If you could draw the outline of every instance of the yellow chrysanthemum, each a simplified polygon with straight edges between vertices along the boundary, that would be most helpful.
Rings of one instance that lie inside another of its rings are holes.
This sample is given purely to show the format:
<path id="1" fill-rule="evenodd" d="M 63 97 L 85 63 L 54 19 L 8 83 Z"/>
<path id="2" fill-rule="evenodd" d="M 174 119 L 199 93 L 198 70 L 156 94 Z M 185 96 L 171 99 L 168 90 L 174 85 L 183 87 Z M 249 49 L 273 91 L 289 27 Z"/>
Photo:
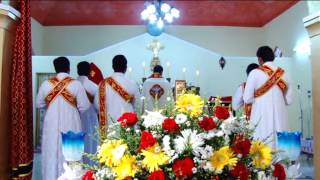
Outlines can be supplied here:
<path id="1" fill-rule="evenodd" d="M 142 165 L 148 169 L 150 173 L 160 169 L 159 166 L 166 164 L 169 160 L 170 159 L 164 152 L 158 144 L 157 142 L 154 146 L 150 147 L 145 150 L 144 151 L 143 149 L 141 154 L 145 157 L 144 158 L 142 161 Z"/>
<path id="2" fill-rule="evenodd" d="M 228 146 L 225 146 L 219 149 L 219 150 L 214 152 L 210 159 L 211 164 L 215 172 L 221 172 L 225 166 L 234 167 L 238 161 L 233 152 Z"/>
<path id="3" fill-rule="evenodd" d="M 123 143 L 123 140 L 111 140 L 102 144 L 100 149 L 99 150 L 98 155 L 99 161 L 107 166 L 111 167 L 119 164 L 122 157 L 124 153 L 127 149 L 128 148 L 126 144 Z"/>
<path id="4" fill-rule="evenodd" d="M 179 113 L 185 113 L 193 117 L 197 117 L 198 116 L 202 113 L 204 104 L 204 102 L 201 98 L 200 96 L 193 94 L 185 94 L 178 96 L 176 103 L 176 107 Z"/>
<path id="5" fill-rule="evenodd" d="M 270 147 L 260 141 L 254 141 L 251 146 L 250 150 L 250 154 L 253 160 L 253 165 L 258 168 L 263 169 L 264 169 L 271 164 L 272 158 L 272 151 Z"/>
<path id="6" fill-rule="evenodd" d="M 122 180 L 126 178 L 127 177 L 134 177 L 135 174 L 138 170 L 138 168 L 136 164 L 136 158 L 135 156 L 125 155 L 121 158 L 121 160 L 118 166 L 117 166 L 112 169 L 113 171 L 116 175 L 116 180 Z"/>

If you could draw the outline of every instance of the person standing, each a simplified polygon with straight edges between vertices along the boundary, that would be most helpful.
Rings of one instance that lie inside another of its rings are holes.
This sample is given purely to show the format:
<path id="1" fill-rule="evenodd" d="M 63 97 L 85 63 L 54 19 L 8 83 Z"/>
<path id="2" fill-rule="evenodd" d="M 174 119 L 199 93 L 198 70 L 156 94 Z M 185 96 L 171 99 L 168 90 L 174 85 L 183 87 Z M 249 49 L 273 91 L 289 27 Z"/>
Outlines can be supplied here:
<path id="1" fill-rule="evenodd" d="M 36 104 L 37 108 L 46 108 L 43 125 L 42 144 L 42 155 L 41 153 L 42 161 L 42 179 L 51 180 L 55 180 L 63 173 L 63 162 L 62 145 L 61 132 L 73 131 L 77 132 L 81 132 L 81 126 L 80 113 L 85 111 L 91 106 L 84 89 L 79 81 L 73 79 L 69 76 L 70 68 L 69 60 L 65 57 L 57 57 L 53 62 L 56 73 L 56 76 L 43 82 L 40 87 L 36 100 Z"/>
<path id="2" fill-rule="evenodd" d="M 88 78 L 90 74 L 90 65 L 87 61 L 83 61 L 79 63 L 78 62 L 77 69 L 78 76 L 77 80 L 80 81 L 84 88 L 86 92 L 88 98 L 91 104 L 90 108 L 85 112 L 81 114 L 81 116 L 83 131 L 86 133 L 85 138 L 85 151 L 86 153 L 95 154 L 97 150 L 97 143 L 98 143 L 96 135 L 97 130 L 98 126 L 98 117 L 97 112 L 93 105 L 94 97 L 96 94 L 98 90 L 98 86 Z M 94 165 L 94 162 L 89 159 L 90 158 L 84 157 L 84 163 L 91 165 Z"/>
<path id="3" fill-rule="evenodd" d="M 244 113 L 247 119 L 250 119 L 251 110 L 251 106 L 249 105 L 244 104 L 243 95 L 246 84 L 246 82 L 244 82 L 238 87 L 236 92 L 232 98 L 232 107 L 234 111 L 236 111 L 242 107 L 243 107 Z M 250 73 L 250 72 L 255 69 L 259 67 L 259 65 L 255 63 L 254 63 L 247 65 L 246 73 L 248 77 Z"/>
<path id="4" fill-rule="evenodd" d="M 163 67 L 159 65 L 156 65 L 153 70 L 153 73 L 150 78 L 145 81 L 143 85 L 143 89 L 142 93 L 145 98 L 145 109 L 151 111 L 156 109 L 160 109 L 164 108 L 167 102 L 167 98 L 170 97 L 172 100 L 172 93 L 171 89 L 170 84 L 166 79 L 162 77 L 163 69 Z"/>
<path id="5" fill-rule="evenodd" d="M 246 104 L 252 104 L 251 121 L 256 125 L 257 125 L 254 136 L 260 140 L 264 140 L 271 136 L 271 142 L 269 143 L 274 149 L 276 146 L 276 132 L 286 130 L 288 122 L 287 115 L 287 106 L 291 104 L 293 100 L 292 88 L 290 82 L 288 75 L 285 70 L 279 67 L 273 62 L 275 58 L 273 50 L 267 46 L 263 46 L 258 49 L 256 55 L 257 55 L 260 67 L 252 71 L 249 75 L 243 97 Z"/>
<path id="6" fill-rule="evenodd" d="M 99 118 L 99 123 L 100 129 L 102 133 L 106 132 L 108 124 L 112 124 L 113 122 L 117 121 L 120 116 L 125 112 L 133 112 L 135 108 L 139 102 L 140 93 L 137 84 L 133 81 L 127 78 L 125 75 L 127 68 L 127 58 L 123 55 L 116 55 L 112 61 L 112 65 L 114 72 L 111 76 L 103 80 L 99 85 L 99 89 L 94 101 L 96 106 L 98 110 Z"/>

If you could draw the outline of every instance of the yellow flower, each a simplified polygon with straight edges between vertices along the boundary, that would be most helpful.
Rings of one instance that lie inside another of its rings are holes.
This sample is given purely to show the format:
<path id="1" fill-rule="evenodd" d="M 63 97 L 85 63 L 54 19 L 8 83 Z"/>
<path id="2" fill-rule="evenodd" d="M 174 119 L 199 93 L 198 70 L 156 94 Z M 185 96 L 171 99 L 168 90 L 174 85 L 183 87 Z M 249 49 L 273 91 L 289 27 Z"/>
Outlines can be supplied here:
<path id="1" fill-rule="evenodd" d="M 214 152 L 210 159 L 211 164 L 214 170 L 214 171 L 218 173 L 222 171 L 225 166 L 229 166 L 230 168 L 235 166 L 237 162 L 237 158 L 236 158 L 234 153 L 232 151 L 228 146 L 225 146 L 219 149 L 219 150 Z"/>
<path id="2" fill-rule="evenodd" d="M 253 160 L 253 165 L 258 168 L 263 169 L 264 169 L 271 164 L 272 158 L 272 151 L 270 147 L 260 141 L 254 141 L 251 146 L 250 150 L 250 154 Z"/>
<path id="3" fill-rule="evenodd" d="M 127 177 L 134 177 L 135 174 L 138 170 L 138 168 L 136 164 L 136 158 L 135 156 L 125 155 L 121 158 L 121 160 L 118 166 L 117 166 L 112 169 L 115 174 L 117 175 L 116 180 L 122 180 L 126 178 Z"/>
<path id="4" fill-rule="evenodd" d="M 203 109 L 204 103 L 200 96 L 193 94 L 185 94 L 178 96 L 176 103 L 176 107 L 179 113 L 185 113 L 193 117 L 199 116 L 202 113 Z"/>
<path id="5" fill-rule="evenodd" d="M 160 169 L 159 166 L 163 165 L 167 163 L 168 163 L 169 158 L 163 151 L 157 142 L 155 145 L 146 149 L 147 150 L 142 150 L 142 153 L 141 153 L 144 157 L 144 159 L 142 161 L 142 165 L 148 169 L 150 173 Z"/>
<path id="6" fill-rule="evenodd" d="M 98 155 L 99 161 L 107 166 L 111 167 L 119 164 L 121 159 L 123 156 L 128 147 L 127 146 L 127 145 L 123 143 L 123 140 L 111 140 L 102 144 L 100 150 L 99 148 Z"/>

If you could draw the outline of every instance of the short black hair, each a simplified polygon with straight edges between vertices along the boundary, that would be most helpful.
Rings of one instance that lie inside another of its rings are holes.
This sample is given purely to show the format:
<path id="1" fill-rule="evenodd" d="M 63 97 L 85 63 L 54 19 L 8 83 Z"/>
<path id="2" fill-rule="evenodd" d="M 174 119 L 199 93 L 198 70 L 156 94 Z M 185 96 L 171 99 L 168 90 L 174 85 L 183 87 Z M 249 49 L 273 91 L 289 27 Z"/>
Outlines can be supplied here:
<path id="1" fill-rule="evenodd" d="M 57 57 L 59 58 L 55 58 L 53 61 L 54 66 L 56 73 L 60 73 L 62 72 L 69 73 L 70 69 L 70 63 L 68 59 L 69 58 L 63 57 Z"/>
<path id="2" fill-rule="evenodd" d="M 259 65 L 255 63 L 251 63 L 253 64 L 249 64 L 247 67 L 246 72 L 248 76 L 250 72 L 255 69 L 259 67 Z"/>
<path id="3" fill-rule="evenodd" d="M 272 61 L 270 62 L 274 61 L 275 57 L 273 50 L 268 46 L 261 46 L 263 47 L 259 47 L 256 54 L 257 57 L 262 59 L 264 63 L 265 62 L 269 62 Z"/>
<path id="4" fill-rule="evenodd" d="M 79 76 L 89 76 L 90 72 L 90 66 L 89 62 L 85 61 L 81 61 L 83 62 L 78 63 L 77 67 L 77 71 Z"/>
<path id="5" fill-rule="evenodd" d="M 163 72 L 163 67 L 160 65 L 156 65 L 153 70 L 154 73 L 158 73 L 162 74 Z"/>
<path id="6" fill-rule="evenodd" d="M 123 55 L 117 55 L 113 58 L 112 62 L 112 65 L 114 72 L 118 72 L 125 73 L 127 69 L 127 60 L 125 56 Z"/>

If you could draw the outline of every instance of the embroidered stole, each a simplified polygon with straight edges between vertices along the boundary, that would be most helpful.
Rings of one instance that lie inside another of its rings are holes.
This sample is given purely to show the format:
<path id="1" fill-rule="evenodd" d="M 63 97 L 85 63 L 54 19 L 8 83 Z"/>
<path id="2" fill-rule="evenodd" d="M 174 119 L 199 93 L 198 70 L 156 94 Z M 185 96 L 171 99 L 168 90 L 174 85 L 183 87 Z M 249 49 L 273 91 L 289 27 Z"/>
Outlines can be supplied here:
<path id="1" fill-rule="evenodd" d="M 277 85 L 283 93 L 284 95 L 288 87 L 286 83 L 282 78 L 282 75 L 283 77 L 285 71 L 281 68 L 277 68 L 276 71 L 274 71 L 268 66 L 264 65 L 260 67 L 259 68 L 259 69 L 266 73 L 269 77 L 269 79 L 260 87 L 256 90 L 254 95 L 255 97 L 259 97 L 263 95 L 267 92 L 275 85 Z"/>
<path id="2" fill-rule="evenodd" d="M 77 103 L 76 98 L 73 94 L 66 89 L 66 87 L 74 80 L 70 77 L 67 77 L 60 81 L 59 81 L 57 77 L 55 77 L 48 80 L 54 87 L 53 88 L 48 94 L 45 99 L 47 106 L 49 106 L 54 100 L 54 99 L 60 95 L 72 106 L 75 107 L 77 107 Z"/>
<path id="3" fill-rule="evenodd" d="M 104 79 L 99 85 L 99 124 L 101 133 L 105 134 L 104 133 L 106 132 L 107 122 L 107 118 L 106 95 L 106 85 L 109 85 L 113 90 L 117 92 L 119 96 L 123 98 L 126 102 L 131 103 L 134 101 L 134 96 L 130 95 L 118 82 L 111 77 Z"/>

